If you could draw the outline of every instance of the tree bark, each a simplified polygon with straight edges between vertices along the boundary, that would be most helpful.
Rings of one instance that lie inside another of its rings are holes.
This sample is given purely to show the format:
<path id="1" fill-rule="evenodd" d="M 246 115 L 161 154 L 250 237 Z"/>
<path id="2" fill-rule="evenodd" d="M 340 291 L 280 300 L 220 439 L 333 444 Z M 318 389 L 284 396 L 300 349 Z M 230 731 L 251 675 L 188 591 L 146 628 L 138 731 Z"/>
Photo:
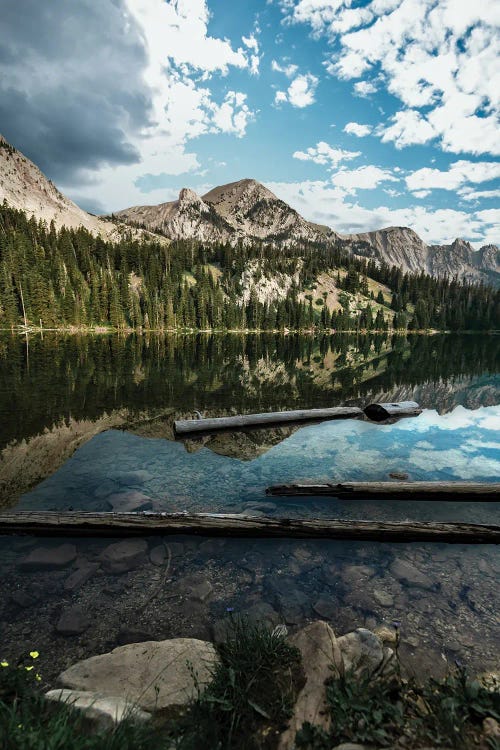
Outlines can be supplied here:
<path id="1" fill-rule="evenodd" d="M 394 482 L 353 482 L 314 484 L 298 484 L 276 485 L 270 487 L 266 490 L 266 494 L 275 496 L 329 496 L 356 500 L 374 498 L 390 500 L 432 500 L 441 501 L 445 500 L 459 502 L 471 501 L 494 502 L 500 502 L 500 483 L 448 482 Z"/>
<path id="2" fill-rule="evenodd" d="M 191 535 L 257 538 L 306 538 L 393 542 L 431 541 L 455 543 L 500 543 L 500 526 L 479 524 L 453 523 L 384 522 L 317 519 L 313 520 L 244 516 L 224 514 L 110 513 L 93 513 L 19 512 L 0 515 L 0 534 L 23 534 L 72 537 L 118 537 L 178 534 Z"/>

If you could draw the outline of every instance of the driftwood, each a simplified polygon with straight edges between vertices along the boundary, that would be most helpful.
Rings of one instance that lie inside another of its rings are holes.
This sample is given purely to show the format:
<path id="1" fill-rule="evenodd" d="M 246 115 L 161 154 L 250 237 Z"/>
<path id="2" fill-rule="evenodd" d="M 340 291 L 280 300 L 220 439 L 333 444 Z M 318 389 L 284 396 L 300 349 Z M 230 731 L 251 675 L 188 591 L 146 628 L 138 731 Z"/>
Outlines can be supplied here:
<path id="1" fill-rule="evenodd" d="M 397 542 L 430 541 L 456 543 L 500 543 L 500 526 L 459 523 L 380 522 L 347 520 L 297 519 L 245 516 L 233 514 L 99 513 L 18 512 L 0 515 L 0 534 L 25 534 L 73 537 L 103 537 L 166 534 L 263 538 L 269 537 L 288 538 L 313 538 Z"/>
<path id="2" fill-rule="evenodd" d="M 500 502 L 500 483 L 448 482 L 417 482 L 353 482 L 314 484 L 292 484 L 271 486 L 266 490 L 266 494 L 276 496 L 330 496 L 351 499 L 367 499 L 374 498 L 381 499 L 455 501 L 469 501 Z"/>
<path id="3" fill-rule="evenodd" d="M 417 402 L 410 401 L 398 402 L 392 403 L 381 402 L 369 404 L 364 410 L 365 415 L 370 419 L 378 422 L 393 418 L 411 417 L 418 416 L 422 411 Z"/>
<path id="4" fill-rule="evenodd" d="M 255 426 L 265 426 L 296 422 L 359 418 L 363 417 L 363 411 L 357 407 L 334 407 L 322 409 L 312 409 L 231 416 L 215 418 L 203 418 L 188 420 L 178 420 L 174 422 L 174 431 L 177 437 L 195 433 L 206 433 L 221 430 L 235 430 Z"/>

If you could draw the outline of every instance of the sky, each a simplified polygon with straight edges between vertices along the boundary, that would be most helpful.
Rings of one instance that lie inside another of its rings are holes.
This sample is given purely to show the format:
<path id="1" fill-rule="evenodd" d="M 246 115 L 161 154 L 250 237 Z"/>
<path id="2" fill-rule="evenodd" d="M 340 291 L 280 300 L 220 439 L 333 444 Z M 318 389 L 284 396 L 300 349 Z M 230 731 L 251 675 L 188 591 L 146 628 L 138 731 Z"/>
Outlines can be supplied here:
<path id="1" fill-rule="evenodd" d="M 368 231 L 388 226 L 410 226 L 428 243 L 447 243 L 460 236 L 477 246 L 499 242 L 500 136 L 498 121 L 500 90 L 500 4 L 495 0 L 173 0 L 59 0 L 42 3 L 37 0 L 0 0 L 2 31 L 0 38 L 0 131 L 80 206 L 95 213 L 106 213 L 134 205 L 155 204 L 175 199 L 183 186 L 202 194 L 217 185 L 249 177 L 259 180 L 308 219 L 328 225 L 342 233 Z"/>

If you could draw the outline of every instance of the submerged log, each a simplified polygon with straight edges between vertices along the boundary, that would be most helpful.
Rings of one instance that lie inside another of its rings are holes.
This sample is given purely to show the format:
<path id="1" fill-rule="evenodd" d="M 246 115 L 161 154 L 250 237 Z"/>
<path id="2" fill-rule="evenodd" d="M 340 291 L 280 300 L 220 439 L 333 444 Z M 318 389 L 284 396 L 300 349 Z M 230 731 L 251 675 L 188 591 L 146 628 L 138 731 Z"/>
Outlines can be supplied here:
<path id="1" fill-rule="evenodd" d="M 174 431 L 177 437 L 194 433 L 207 433 L 220 430 L 235 430 L 255 426 L 268 426 L 296 422 L 359 418 L 363 417 L 363 411 L 357 407 L 334 407 L 322 409 L 312 409 L 231 416 L 214 418 L 203 418 L 188 420 L 178 420 L 174 422 Z"/>
<path id="2" fill-rule="evenodd" d="M 266 494 L 276 496 L 330 496 L 351 499 L 371 499 L 369 498 L 408 500 L 434 500 L 500 502 L 500 483 L 456 482 L 417 482 L 353 482 L 314 484 L 292 484 L 271 486 L 266 490 Z"/>
<path id="3" fill-rule="evenodd" d="M 258 538 L 305 538 L 357 540 L 368 540 L 386 542 L 430 541 L 456 543 L 500 543 L 500 526 L 461 523 L 377 522 L 369 521 L 256 517 L 233 514 L 99 513 L 19 512 L 0 515 L 0 534 L 21 534 L 74 537 L 95 537 L 167 535 L 172 534 Z"/>
<path id="4" fill-rule="evenodd" d="M 392 403 L 381 402 L 369 404 L 364 410 L 365 415 L 370 419 L 378 422 L 393 418 L 411 417 L 418 416 L 422 411 L 417 402 L 410 401 L 404 402 L 396 402 Z"/>

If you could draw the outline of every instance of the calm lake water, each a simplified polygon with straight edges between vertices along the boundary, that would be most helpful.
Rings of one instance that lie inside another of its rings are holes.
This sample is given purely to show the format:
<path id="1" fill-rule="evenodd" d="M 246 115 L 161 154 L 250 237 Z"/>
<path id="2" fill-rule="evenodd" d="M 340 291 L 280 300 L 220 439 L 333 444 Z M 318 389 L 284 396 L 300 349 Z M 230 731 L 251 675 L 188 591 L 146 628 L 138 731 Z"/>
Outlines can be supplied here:
<path id="1" fill-rule="evenodd" d="M 379 520 L 432 520 L 500 523 L 500 509 L 496 503 L 350 502 L 326 498 L 268 498 L 264 489 L 272 484 L 304 480 L 389 480 L 390 472 L 407 473 L 410 479 L 500 481 L 500 337 L 488 336 L 336 336 L 310 337 L 265 335 L 85 337 L 0 337 L 0 507 L 17 509 L 206 511 L 302 517 L 357 518 Z M 211 539 L 174 537 L 138 540 L 121 565 L 110 565 L 106 549 L 117 540 L 61 540 L 0 537 L 0 574 L 4 595 L 0 604 L 0 647 L 11 659 L 35 647 L 45 654 L 44 673 L 48 680 L 73 661 L 129 641 L 185 635 L 220 638 L 228 608 L 268 622 L 286 622 L 292 630 L 312 618 L 327 618 L 338 633 L 361 626 L 373 627 L 396 620 L 402 622 L 403 656 L 409 668 L 438 672 L 457 656 L 476 670 L 498 667 L 498 585 L 500 555 L 494 546 Z M 173 439 L 172 420 L 193 416 L 196 409 L 208 416 L 248 412 L 410 399 L 418 401 L 425 410 L 420 417 L 384 426 L 356 420 L 230 433 L 181 442 Z M 59 547 L 64 541 L 70 546 L 52 565 L 36 564 L 39 549 Z"/>

